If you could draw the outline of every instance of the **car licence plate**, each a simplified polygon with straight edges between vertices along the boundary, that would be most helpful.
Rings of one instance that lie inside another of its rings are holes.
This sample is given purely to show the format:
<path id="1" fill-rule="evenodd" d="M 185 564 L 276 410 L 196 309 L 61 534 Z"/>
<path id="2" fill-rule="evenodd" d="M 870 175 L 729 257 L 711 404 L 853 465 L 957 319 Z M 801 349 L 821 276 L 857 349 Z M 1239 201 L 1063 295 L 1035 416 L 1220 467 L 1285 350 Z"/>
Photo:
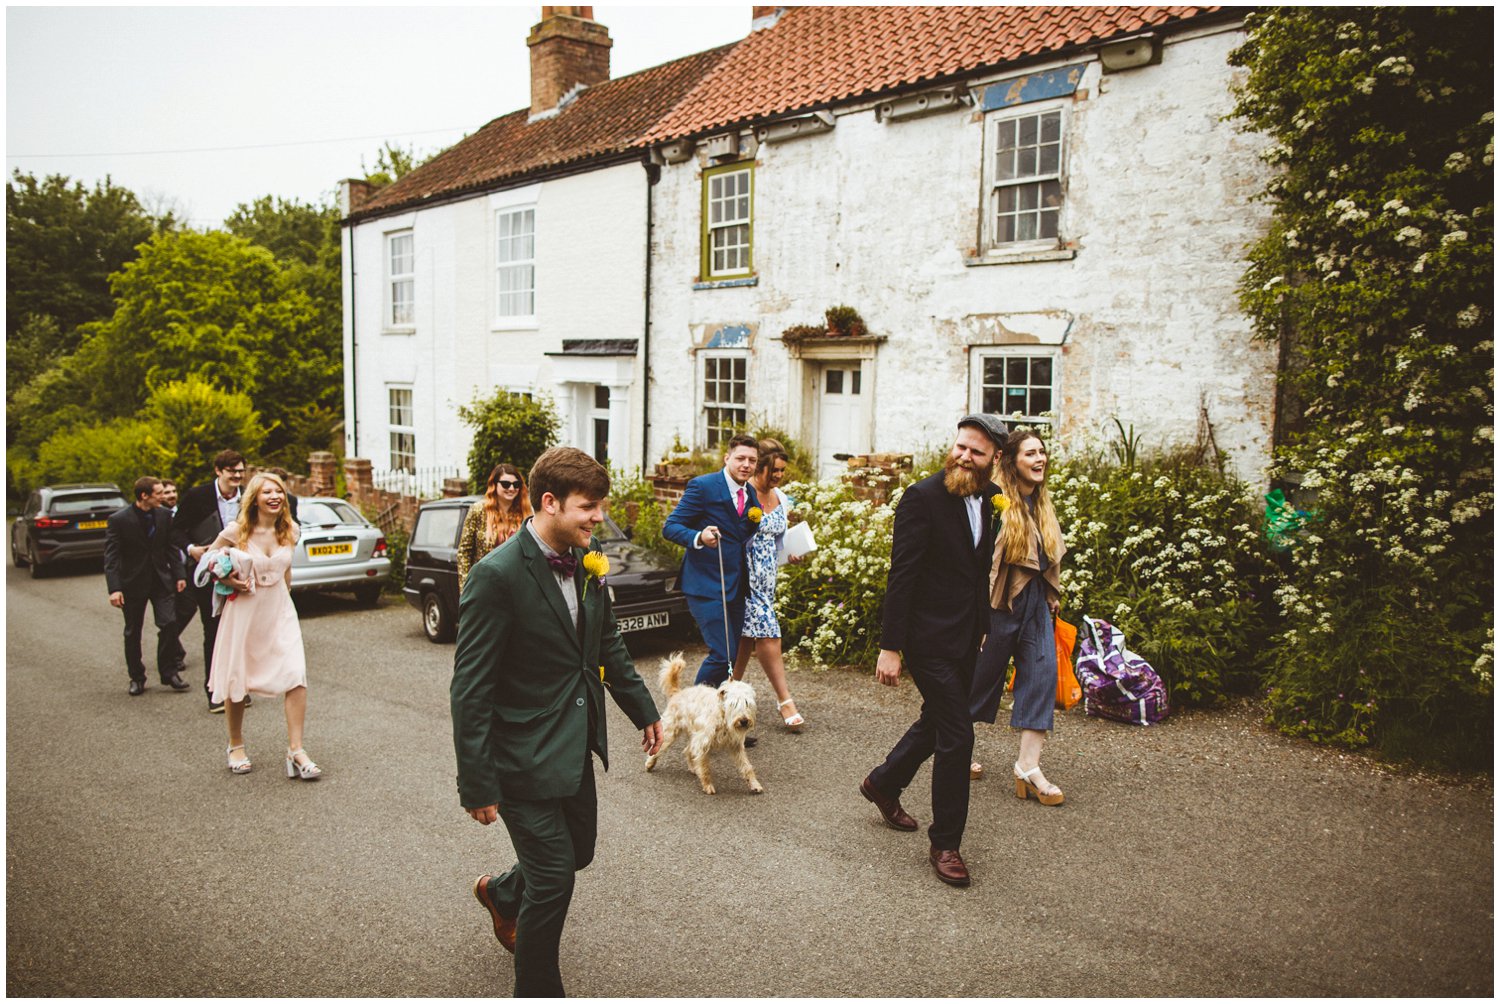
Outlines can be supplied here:
<path id="1" fill-rule="evenodd" d="M 620 618 L 617 622 L 620 633 L 624 633 L 647 630 L 669 626 L 669 614 L 664 612 Z"/>
<path id="2" fill-rule="evenodd" d="M 100 529 L 107 527 L 107 520 L 96 520 L 92 521 L 81 522 L 77 524 L 77 529 L 83 530 Z"/>
<path id="3" fill-rule="evenodd" d="M 307 552 L 310 557 L 326 557 L 352 554 L 354 550 L 353 543 L 336 543 L 332 544 L 308 545 Z"/>

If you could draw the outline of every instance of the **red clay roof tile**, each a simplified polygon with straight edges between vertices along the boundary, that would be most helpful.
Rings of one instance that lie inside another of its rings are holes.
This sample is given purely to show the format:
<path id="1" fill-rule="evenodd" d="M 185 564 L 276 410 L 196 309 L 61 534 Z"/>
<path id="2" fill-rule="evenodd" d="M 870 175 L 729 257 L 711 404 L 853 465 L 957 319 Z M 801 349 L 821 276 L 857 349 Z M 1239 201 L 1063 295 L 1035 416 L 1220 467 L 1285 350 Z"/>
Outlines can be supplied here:
<path id="1" fill-rule="evenodd" d="M 1221 7 L 1081 7 L 915 6 L 861 7 L 808 6 L 788 8 L 772 27 L 752 32 L 746 39 L 590 87 L 554 116 L 528 123 L 527 108 L 502 116 L 382 190 L 350 214 L 352 220 L 382 215 L 536 176 L 549 171 L 625 157 L 651 144 L 788 112 L 873 95 L 935 79 L 982 70 L 1217 12 Z"/>
<path id="2" fill-rule="evenodd" d="M 350 213 L 353 220 L 416 207 L 434 200 L 495 187 L 508 180 L 523 180 L 528 176 L 594 159 L 605 159 L 645 148 L 641 136 L 733 48 L 732 43 L 587 88 L 555 115 L 528 123 L 529 109 L 523 109 L 498 118 L 378 192 Z"/>
<path id="3" fill-rule="evenodd" d="M 660 142 L 783 113 L 866 96 L 935 79 L 1018 61 L 1219 11 L 1220 7 L 1017 7 L 1013 6 L 871 7 L 804 6 L 788 8 L 772 27 L 753 32 L 736 46 L 645 138 L 651 142 Z"/>

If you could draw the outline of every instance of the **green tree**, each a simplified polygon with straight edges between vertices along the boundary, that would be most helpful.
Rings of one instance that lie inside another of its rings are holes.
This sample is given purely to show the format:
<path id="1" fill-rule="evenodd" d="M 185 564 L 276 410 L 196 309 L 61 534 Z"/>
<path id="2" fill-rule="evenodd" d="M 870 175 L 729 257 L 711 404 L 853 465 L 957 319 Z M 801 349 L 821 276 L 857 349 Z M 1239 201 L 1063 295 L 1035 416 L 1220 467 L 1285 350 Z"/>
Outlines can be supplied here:
<path id="1" fill-rule="evenodd" d="M 100 422 L 79 422 L 53 433 L 40 444 L 34 460 L 18 454 L 12 461 L 17 482 L 27 488 L 54 482 L 110 481 L 125 487 L 145 473 L 170 478 L 189 485 L 212 478 L 212 456 L 226 443 L 253 455 L 266 435 L 259 417 L 245 394 L 222 391 L 196 375 L 185 380 L 165 384 L 152 392 L 139 417 L 122 417 Z"/>
<path id="2" fill-rule="evenodd" d="M 471 492 L 482 492 L 489 473 L 497 463 L 507 462 L 526 473 L 544 451 L 557 443 L 560 420 L 550 401 L 541 401 L 502 390 L 489 398 L 476 398 L 470 405 L 458 407 L 459 418 L 474 430 L 468 461 Z"/>
<path id="3" fill-rule="evenodd" d="M 112 278 L 116 309 L 111 319 L 86 326 L 76 368 L 91 403 L 105 416 L 128 416 L 140 411 L 152 389 L 196 375 L 219 388 L 248 395 L 266 421 L 268 448 L 274 449 L 288 439 L 285 423 L 294 412 L 309 405 L 336 408 L 341 396 L 341 344 L 321 321 L 319 308 L 268 250 L 229 234 L 183 232 L 158 234 L 142 247 L 141 256 Z"/>
<path id="4" fill-rule="evenodd" d="M 153 219 L 129 190 L 114 185 L 108 178 L 89 191 L 80 183 L 55 174 L 42 179 L 16 171 L 7 185 L 6 314 L 8 393 L 13 394 L 56 358 L 76 348 L 78 325 L 108 316 L 112 309 L 108 276 L 136 256 L 136 247 L 157 231 L 174 226 L 172 218 Z"/>
<path id="5" fill-rule="evenodd" d="M 241 204 L 225 221 L 225 230 L 269 250 L 284 266 L 296 261 L 308 265 L 318 264 L 323 258 L 325 249 L 330 243 L 337 249 L 339 232 L 337 210 L 331 206 L 304 204 L 295 199 L 287 200 L 267 195 L 247 204 Z"/>
<path id="6" fill-rule="evenodd" d="M 1282 345 L 1284 390 L 1300 420 L 1277 453 L 1280 471 L 1299 477 L 1317 517 L 1292 553 L 1286 584 L 1278 593 L 1286 625 L 1273 647 L 1270 698 L 1272 720 L 1286 732 L 1344 744 L 1380 743 L 1389 753 L 1489 764 L 1493 729 L 1493 12 L 1485 8 L 1268 8 L 1247 16 L 1248 39 L 1231 60 L 1248 71 L 1235 112 L 1271 140 L 1265 156 L 1276 172 L 1264 195 L 1275 206 L 1272 229 L 1252 250 L 1240 294 L 1258 335 Z"/>

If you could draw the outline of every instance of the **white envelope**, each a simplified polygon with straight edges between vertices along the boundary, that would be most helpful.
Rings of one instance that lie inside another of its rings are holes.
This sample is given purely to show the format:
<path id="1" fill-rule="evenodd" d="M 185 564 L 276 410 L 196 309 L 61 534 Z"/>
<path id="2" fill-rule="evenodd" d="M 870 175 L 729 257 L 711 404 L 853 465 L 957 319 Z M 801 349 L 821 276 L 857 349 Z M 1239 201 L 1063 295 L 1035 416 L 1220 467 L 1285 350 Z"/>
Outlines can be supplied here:
<path id="1" fill-rule="evenodd" d="M 814 539 L 809 525 L 805 522 L 790 527 L 783 536 L 777 551 L 777 566 L 785 565 L 791 557 L 800 557 L 816 549 L 817 545 Z"/>

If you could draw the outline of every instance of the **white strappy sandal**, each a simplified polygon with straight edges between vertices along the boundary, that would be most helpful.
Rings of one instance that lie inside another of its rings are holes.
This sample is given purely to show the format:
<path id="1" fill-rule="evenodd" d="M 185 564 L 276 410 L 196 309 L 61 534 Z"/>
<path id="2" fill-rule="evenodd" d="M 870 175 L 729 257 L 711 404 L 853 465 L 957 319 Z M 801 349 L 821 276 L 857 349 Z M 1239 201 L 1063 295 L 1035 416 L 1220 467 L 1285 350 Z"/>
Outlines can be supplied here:
<path id="1" fill-rule="evenodd" d="M 311 759 L 301 747 L 295 750 L 289 750 L 285 759 L 286 774 L 289 779 L 299 779 L 309 781 L 317 780 L 323 772 Z M 295 758 L 300 755 L 307 758 L 305 763 L 298 763 Z"/>
<path id="2" fill-rule="evenodd" d="M 805 723 L 805 720 L 799 712 L 795 712 L 792 716 L 788 718 L 784 717 L 783 721 L 788 732 L 799 732 Z M 787 705 L 794 703 L 794 699 L 790 697 L 784 701 L 778 702 L 777 706 L 779 711 Z"/>
<path id="3" fill-rule="evenodd" d="M 1014 771 L 1016 779 L 1016 797 L 1024 800 L 1029 797 L 1035 797 L 1041 804 L 1049 806 L 1063 804 L 1064 796 L 1061 790 L 1049 783 L 1053 791 L 1049 792 L 1042 791 L 1030 778 L 1041 773 L 1039 765 L 1027 771 L 1023 771 L 1018 761 L 1014 766 Z"/>
<path id="4" fill-rule="evenodd" d="M 228 769 L 235 774 L 246 774 L 253 768 L 244 744 L 227 747 L 226 752 Z M 244 759 L 236 760 L 233 755 L 238 749 L 243 755 Z"/>

